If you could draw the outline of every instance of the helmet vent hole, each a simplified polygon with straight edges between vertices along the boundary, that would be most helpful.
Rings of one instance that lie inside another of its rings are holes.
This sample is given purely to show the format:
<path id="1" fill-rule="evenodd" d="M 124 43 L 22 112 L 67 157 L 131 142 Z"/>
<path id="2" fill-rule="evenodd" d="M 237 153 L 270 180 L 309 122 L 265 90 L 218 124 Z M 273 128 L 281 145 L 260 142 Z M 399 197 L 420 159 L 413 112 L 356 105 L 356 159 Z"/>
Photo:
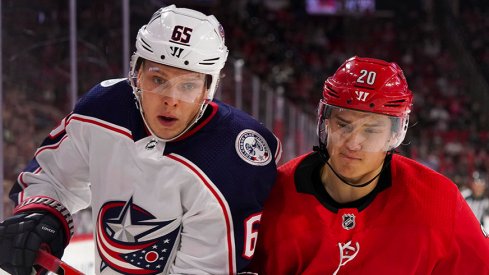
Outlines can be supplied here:
<path id="1" fill-rule="evenodd" d="M 163 61 L 165 59 L 165 55 L 161 55 L 160 57 Z"/>
<path id="2" fill-rule="evenodd" d="M 406 101 L 403 99 L 399 100 L 390 101 L 384 104 L 385 107 L 399 107 Z"/>
<path id="3" fill-rule="evenodd" d="M 346 103 L 347 101 L 347 104 L 351 104 L 352 102 L 352 100 L 351 99 L 347 99 Z"/>
<path id="4" fill-rule="evenodd" d="M 206 62 L 199 62 L 200 65 L 213 65 L 216 63 L 211 61 L 216 61 L 220 59 L 221 58 L 217 57 L 215 58 L 206 59 L 202 60 Z"/>
<path id="5" fill-rule="evenodd" d="M 186 65 L 190 64 L 188 63 L 190 62 L 186 60 L 184 63 Z"/>
<path id="6" fill-rule="evenodd" d="M 371 103 L 369 104 L 370 108 L 374 108 L 375 106 L 375 104 L 373 103 Z"/>
<path id="7" fill-rule="evenodd" d="M 331 88 L 327 86 L 325 91 L 329 96 L 337 98 L 340 98 L 339 94 Z M 351 99 L 348 99 L 347 102 L 348 104 L 352 104 L 351 103 Z M 350 102 L 348 102 L 349 100 Z"/>

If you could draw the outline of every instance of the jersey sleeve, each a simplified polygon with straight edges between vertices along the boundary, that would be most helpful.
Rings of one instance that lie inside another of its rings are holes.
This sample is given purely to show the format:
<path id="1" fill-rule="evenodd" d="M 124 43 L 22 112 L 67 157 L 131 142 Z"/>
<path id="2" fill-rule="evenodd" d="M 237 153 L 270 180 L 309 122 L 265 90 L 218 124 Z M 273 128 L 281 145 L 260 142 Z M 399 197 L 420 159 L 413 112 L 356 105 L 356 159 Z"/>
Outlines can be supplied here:
<path id="1" fill-rule="evenodd" d="M 287 206 L 284 202 L 292 199 L 288 190 L 294 190 L 287 179 L 293 178 L 292 168 L 288 170 L 291 166 L 286 164 L 281 169 L 283 173 L 279 173 L 277 180 L 271 191 L 266 201 L 261 219 L 255 253 L 249 268 L 250 270 L 259 274 L 298 274 L 296 268 L 300 259 L 298 257 L 301 244 L 297 243 L 295 238 L 290 238 L 295 230 L 295 226 L 288 220 L 291 218 L 288 212 Z"/>
<path id="2" fill-rule="evenodd" d="M 19 175 L 16 182 L 10 191 L 9 195 L 16 205 L 30 197 L 47 197 L 57 201 L 67 208 L 70 213 L 74 213 L 84 208 L 88 207 L 90 200 L 90 193 L 88 175 L 88 170 L 87 147 L 83 148 L 81 144 L 82 137 L 74 135 L 70 132 L 71 124 L 71 115 L 69 115 L 54 129 L 49 134 L 35 153 L 34 157 L 24 170 Z M 83 135 L 83 131 L 79 134 Z"/>
<path id="3" fill-rule="evenodd" d="M 441 259 L 435 268 L 433 274 L 489 274 L 489 237 L 461 195 L 459 194 L 457 199 L 453 227 L 453 236 L 451 240 L 446 240 L 451 242 L 445 258 Z"/>

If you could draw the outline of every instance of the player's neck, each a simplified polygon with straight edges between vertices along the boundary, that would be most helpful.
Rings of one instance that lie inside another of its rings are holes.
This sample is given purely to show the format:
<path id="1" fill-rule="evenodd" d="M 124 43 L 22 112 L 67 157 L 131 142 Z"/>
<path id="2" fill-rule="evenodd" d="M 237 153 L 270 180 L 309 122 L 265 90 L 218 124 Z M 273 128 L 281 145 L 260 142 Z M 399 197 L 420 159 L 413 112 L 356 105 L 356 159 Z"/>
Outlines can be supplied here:
<path id="1" fill-rule="evenodd" d="M 376 178 L 370 183 L 366 186 L 362 187 L 354 187 L 350 186 L 345 183 L 335 175 L 327 165 L 324 165 L 321 170 L 321 180 L 324 187 L 326 191 L 336 202 L 341 203 L 347 203 L 355 201 L 362 198 L 367 195 L 376 187 L 378 183 L 379 177 Z M 368 181 L 380 172 L 381 167 L 377 170 L 373 171 L 367 175 L 363 177 L 361 183 Z"/>

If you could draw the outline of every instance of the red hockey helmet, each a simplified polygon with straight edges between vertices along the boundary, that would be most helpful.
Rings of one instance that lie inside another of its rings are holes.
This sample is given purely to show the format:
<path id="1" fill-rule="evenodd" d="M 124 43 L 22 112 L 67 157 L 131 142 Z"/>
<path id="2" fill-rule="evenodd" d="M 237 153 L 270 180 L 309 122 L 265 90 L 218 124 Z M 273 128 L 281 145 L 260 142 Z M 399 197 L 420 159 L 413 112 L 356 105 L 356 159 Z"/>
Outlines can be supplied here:
<path id="1" fill-rule="evenodd" d="M 402 117 L 407 115 L 411 112 L 412 98 L 412 93 L 408 88 L 407 82 L 401 69 L 396 63 L 389 63 L 382 60 L 370 58 L 361 58 L 356 56 L 349 59 L 342 64 L 332 77 L 330 77 L 324 82 L 323 97 L 325 103 L 339 107 L 356 110 L 381 114 L 398 117 Z"/>
<path id="2" fill-rule="evenodd" d="M 327 131 L 325 123 L 328 118 L 332 108 L 341 108 L 373 113 L 390 116 L 393 122 L 393 131 L 396 135 L 396 141 L 389 145 L 389 150 L 400 145 L 406 134 L 413 96 L 408 87 L 406 79 L 401 68 L 395 63 L 390 63 L 382 60 L 371 58 L 363 58 L 355 56 L 345 61 L 338 69 L 335 74 L 327 79 L 324 84 L 323 97 L 319 104 L 318 117 L 318 134 L 321 142 L 326 142 Z"/>

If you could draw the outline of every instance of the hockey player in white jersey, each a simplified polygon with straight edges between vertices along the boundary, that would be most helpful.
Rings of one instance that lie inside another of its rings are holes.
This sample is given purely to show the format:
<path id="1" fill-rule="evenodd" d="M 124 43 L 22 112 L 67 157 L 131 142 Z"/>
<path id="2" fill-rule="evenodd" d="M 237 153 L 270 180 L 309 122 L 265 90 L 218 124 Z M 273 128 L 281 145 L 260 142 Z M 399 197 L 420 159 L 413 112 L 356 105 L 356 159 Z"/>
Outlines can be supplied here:
<path id="1" fill-rule="evenodd" d="M 102 81 L 80 99 L 74 109 L 46 138 L 9 193 L 17 205 L 13 216 L 0 223 L 0 267 L 12 274 L 30 274 L 38 249 L 45 249 L 60 258 L 73 233 L 71 214 L 92 206 L 96 252 L 95 269 L 96 274 L 235 274 L 245 269 L 253 254 L 262 207 L 276 176 L 276 167 L 281 151 L 280 141 L 261 124 L 248 115 L 213 98 L 218 85 L 220 74 L 228 55 L 223 29 L 215 17 L 171 5 L 157 11 L 146 25 L 139 30 L 128 78 Z"/>

